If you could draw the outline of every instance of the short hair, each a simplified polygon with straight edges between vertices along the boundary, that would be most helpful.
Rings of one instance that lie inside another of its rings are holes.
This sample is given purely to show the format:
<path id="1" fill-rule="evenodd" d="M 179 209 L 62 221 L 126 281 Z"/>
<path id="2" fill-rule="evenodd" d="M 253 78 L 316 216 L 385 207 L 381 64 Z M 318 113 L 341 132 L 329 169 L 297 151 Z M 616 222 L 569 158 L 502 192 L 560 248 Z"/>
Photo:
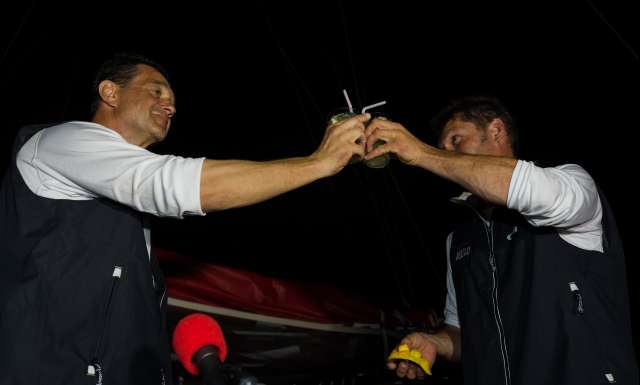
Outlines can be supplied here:
<path id="1" fill-rule="evenodd" d="M 156 62 L 142 55 L 135 53 L 124 52 L 122 53 L 117 53 L 102 63 L 97 72 L 94 79 L 92 93 L 92 100 L 90 108 L 91 117 L 97 112 L 101 99 L 99 92 L 99 86 L 102 81 L 107 80 L 112 81 L 120 86 L 125 86 L 137 75 L 138 69 L 137 65 L 146 65 L 158 70 L 168 81 L 169 77 L 167 71 L 160 65 Z"/>
<path id="2" fill-rule="evenodd" d="M 446 123 L 452 119 L 457 118 L 475 124 L 478 128 L 485 129 L 493 120 L 497 118 L 501 119 L 505 126 L 514 155 L 517 155 L 519 151 L 519 144 L 518 133 L 512 115 L 504 106 L 500 100 L 492 96 L 470 96 L 453 101 L 439 113 L 436 116 L 431 122 L 433 132 L 437 138 L 439 138 Z"/>

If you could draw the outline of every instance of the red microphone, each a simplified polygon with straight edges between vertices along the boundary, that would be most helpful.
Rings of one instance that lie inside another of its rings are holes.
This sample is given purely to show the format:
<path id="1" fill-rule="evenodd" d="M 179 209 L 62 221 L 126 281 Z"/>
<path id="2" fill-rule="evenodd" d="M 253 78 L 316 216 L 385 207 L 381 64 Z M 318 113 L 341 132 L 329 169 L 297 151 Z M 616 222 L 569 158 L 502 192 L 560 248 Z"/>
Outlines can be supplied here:
<path id="1" fill-rule="evenodd" d="M 195 313 L 185 317 L 178 322 L 173 334 L 172 345 L 180 361 L 187 371 L 194 375 L 200 375 L 206 385 L 225 385 L 221 372 L 221 367 L 227 355 L 227 346 L 221 329 L 218 323 L 212 318 L 204 314 Z"/>

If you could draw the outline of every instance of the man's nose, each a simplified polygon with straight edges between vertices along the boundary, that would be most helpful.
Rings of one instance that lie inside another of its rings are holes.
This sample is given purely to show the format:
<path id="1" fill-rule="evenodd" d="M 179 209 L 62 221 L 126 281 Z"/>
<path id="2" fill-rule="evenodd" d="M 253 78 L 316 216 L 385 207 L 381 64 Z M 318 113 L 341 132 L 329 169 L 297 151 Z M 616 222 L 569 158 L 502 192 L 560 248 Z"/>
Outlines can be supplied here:
<path id="1" fill-rule="evenodd" d="M 448 151 L 452 151 L 454 150 L 454 146 L 450 143 L 446 142 L 442 142 L 437 146 L 441 149 Z"/>
<path id="2" fill-rule="evenodd" d="M 164 110 L 168 117 L 172 117 L 176 113 L 176 109 L 174 105 L 170 103 L 164 103 L 161 108 Z"/>

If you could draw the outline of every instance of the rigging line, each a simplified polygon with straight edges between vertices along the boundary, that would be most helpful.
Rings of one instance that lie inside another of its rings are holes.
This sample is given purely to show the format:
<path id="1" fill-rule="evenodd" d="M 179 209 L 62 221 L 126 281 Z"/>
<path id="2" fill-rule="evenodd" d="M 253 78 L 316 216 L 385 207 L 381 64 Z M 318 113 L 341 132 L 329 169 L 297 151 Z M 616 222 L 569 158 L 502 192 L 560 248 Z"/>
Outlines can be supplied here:
<path id="1" fill-rule="evenodd" d="M 21 32 L 23 28 L 30 16 L 36 5 L 36 0 L 33 0 L 30 7 L 27 11 L 23 16 L 19 26 L 16 32 L 10 41 L 1 58 L 0 59 L 0 69 L 4 62 L 7 57 L 10 50 L 16 41 Z"/>
<path id="2" fill-rule="evenodd" d="M 376 220 L 384 248 L 384 254 L 387 258 L 387 263 L 389 264 L 395 283 L 398 294 L 402 303 L 407 308 L 411 308 L 405 292 L 405 288 L 402 284 L 401 278 L 399 272 L 394 267 L 391 243 L 389 236 L 390 229 L 384 220 L 381 205 L 378 199 L 376 199 L 376 195 L 369 186 L 367 175 L 367 173 L 363 172 L 365 181 L 364 183 L 366 191 L 377 220 Z"/>
<path id="3" fill-rule="evenodd" d="M 390 226 L 397 241 L 397 246 L 399 255 L 400 265 L 405 277 L 405 288 L 411 303 L 416 303 L 417 299 L 416 295 L 417 293 L 415 289 L 412 276 L 410 272 L 408 260 L 409 251 L 408 250 L 408 242 L 405 242 L 405 237 L 401 236 L 405 234 L 400 227 L 400 223 L 402 223 L 401 215 L 401 211 L 397 209 L 398 204 L 395 201 L 389 200 L 388 203 L 396 203 L 394 204 L 387 205 L 387 211 L 393 215 Z M 388 172 L 383 172 L 381 176 L 384 178 L 385 196 L 392 196 L 394 188 L 389 181 Z M 390 164 L 386 167 L 392 167 Z"/>
<path id="4" fill-rule="evenodd" d="M 399 263 L 392 265 L 397 267 L 398 273 L 402 273 L 404 277 L 402 288 L 405 294 L 407 308 L 410 308 L 409 304 L 415 304 L 417 300 L 416 293 L 414 289 L 413 279 L 410 273 L 408 259 L 409 254 L 408 245 L 408 241 L 405 236 L 406 232 L 401 229 L 400 224 L 402 222 L 399 214 L 401 211 L 397 209 L 398 203 L 394 200 L 387 199 L 381 200 L 384 205 L 384 211 L 388 214 L 387 227 L 391 234 L 391 237 L 394 241 L 396 256 L 395 260 L 399 260 Z M 383 182 L 378 184 L 385 189 L 380 192 L 387 197 L 393 196 L 394 188 L 390 182 L 386 172 L 380 169 L 379 180 Z M 387 168 L 392 166 L 388 164 Z"/>
<path id="5" fill-rule="evenodd" d="M 351 42 L 346 14 L 342 0 L 338 0 L 337 3 L 344 35 L 344 44 L 352 78 L 356 101 L 361 108 L 363 104 L 356 72 L 355 63 L 351 46 Z M 378 198 L 375 194 L 371 194 L 371 187 L 368 178 L 359 178 L 359 179 L 369 193 L 370 200 L 376 209 L 376 213 L 380 224 L 384 224 L 384 219 L 382 216 L 381 207 L 382 207 Z M 397 285 L 401 292 L 401 299 L 407 307 L 409 304 L 405 294 L 402 294 L 403 288 L 399 282 L 399 277 L 396 277 Z M 387 244 L 386 247 L 388 260 L 391 261 L 393 257 L 390 250 L 391 246 Z M 401 253 L 401 259 L 403 259 L 403 265 L 406 265 L 406 255 Z M 380 228 L 384 232 L 385 228 Z"/>
<path id="6" fill-rule="evenodd" d="M 418 226 L 416 221 L 411 213 L 409 206 L 400 188 L 399 184 L 390 167 L 389 166 L 387 172 L 391 179 L 400 198 L 400 200 L 404 207 L 408 218 L 411 225 L 418 238 L 418 242 L 420 247 L 426 255 L 435 277 L 440 287 L 442 288 L 446 287 L 443 279 L 440 275 L 433 261 L 432 253 L 430 251 L 426 246 L 421 232 Z"/>
<path id="7" fill-rule="evenodd" d="M 393 264 L 393 250 L 388 234 L 389 227 L 385 225 L 385 221 L 383 215 L 384 209 L 375 193 L 372 192 L 372 184 L 364 170 L 353 169 L 353 173 L 362 187 L 367 193 L 369 200 L 375 214 L 378 229 L 383 238 L 384 252 L 388 262 L 394 273 L 393 275 L 400 298 L 402 302 L 405 306 L 409 307 L 409 303 L 404 292 L 404 288 L 401 284 L 401 279 Z M 352 78 L 353 78 L 353 90 L 355 94 L 355 100 L 359 110 L 363 104 L 360 96 L 357 78 L 355 71 L 355 67 L 350 47 L 348 30 L 346 22 L 346 17 L 342 5 L 341 0 L 337 0 L 344 34 L 346 52 Z M 358 167 L 363 166 L 359 163 Z"/>
<path id="8" fill-rule="evenodd" d="M 316 101 L 311 92 L 293 64 L 292 60 L 290 58 L 276 36 L 274 27 L 268 14 L 265 8 L 265 16 L 267 27 L 272 38 L 279 52 L 291 71 L 298 82 L 300 86 L 306 93 L 311 103 L 320 117 L 323 122 L 325 119 L 322 115 L 322 111 Z"/>
<path id="9" fill-rule="evenodd" d="M 355 66 L 354 62 L 351 48 L 349 32 L 347 26 L 347 20 L 343 5 L 341 0 L 337 0 L 338 4 L 339 12 L 343 29 L 345 41 L 345 46 L 353 79 L 355 95 L 357 104 L 361 107 L 363 106 L 362 100 L 360 96 L 356 73 L 355 72 Z"/>
<path id="10" fill-rule="evenodd" d="M 410 254 L 408 247 L 408 243 L 404 242 L 405 237 L 402 237 L 402 232 L 399 226 L 400 221 L 396 214 L 394 217 L 395 218 L 390 226 L 393 233 L 394 239 L 397 239 L 396 243 L 396 247 L 401 265 L 404 275 L 403 290 L 405 290 L 405 296 L 407 304 L 407 308 L 411 308 L 411 304 L 420 304 L 417 298 L 417 292 L 414 287 L 412 275 L 410 274 L 409 265 L 407 261 Z"/>
<path id="11" fill-rule="evenodd" d="M 311 124 L 309 115 L 308 115 L 303 102 L 303 95 L 301 95 L 299 87 L 294 87 L 296 95 L 296 100 L 303 118 L 304 124 L 312 141 L 311 146 L 318 146 L 317 138 L 313 131 Z"/>
<path id="12" fill-rule="evenodd" d="M 640 61 L 640 58 L 633 48 L 621 35 L 598 9 L 593 2 L 589 0 L 584 0 L 589 4 L 592 9 L 597 15 L 609 28 L 615 35 L 617 38 L 624 46 L 633 56 L 637 61 Z"/>
<path id="13" fill-rule="evenodd" d="M 266 4 L 263 3 L 263 9 L 267 25 L 270 35 L 278 49 L 282 57 L 286 62 L 289 69 L 294 75 L 295 81 L 296 79 L 300 87 L 294 87 L 297 96 L 298 104 L 307 128 L 308 134 L 316 147 L 319 143 L 309 121 L 309 115 L 300 95 L 300 88 L 302 88 L 306 94 L 315 111 L 320 117 L 320 121 L 327 124 L 327 119 L 323 114 L 318 104 L 304 81 L 296 69 L 293 63 L 280 43 L 278 38 L 275 33 L 275 30 L 268 13 L 266 9 Z M 325 178 L 325 182 L 328 186 L 330 193 L 338 196 L 337 188 L 333 178 Z M 339 221 L 342 233 L 346 235 L 345 239 L 348 239 L 349 234 L 349 230 L 345 225 L 346 221 Z"/>
<path id="14" fill-rule="evenodd" d="M 343 5 L 342 0 L 338 0 L 338 6 L 345 39 L 345 46 L 353 80 L 356 99 L 361 108 L 363 105 L 358 84 L 355 66 L 347 21 L 346 13 Z M 403 269 L 406 277 L 409 283 L 409 289 L 412 287 L 410 275 L 407 268 L 407 256 L 400 239 L 399 248 L 397 244 L 395 250 L 399 250 L 399 256 L 402 261 Z M 398 276 L 398 271 L 395 275 L 397 285 L 400 292 L 401 299 L 405 306 L 409 307 L 410 305 L 407 295 L 411 295 L 415 293 L 404 293 L 405 288 L 400 284 L 400 280 Z M 370 199 L 373 205 L 377 208 L 376 212 L 380 223 L 384 223 L 383 220 L 379 201 L 375 194 L 370 194 Z M 391 245 L 387 244 L 386 249 L 387 258 L 392 261 L 393 257 L 391 253 Z M 370 192 L 371 190 L 367 179 L 364 180 L 365 189 Z M 380 230 L 384 231 L 384 227 Z M 385 243 L 389 243 L 388 239 Z"/>
<path id="15" fill-rule="evenodd" d="M 411 308 L 411 301 L 409 297 L 413 297 L 411 279 L 407 267 L 407 255 L 401 238 L 398 233 L 397 221 L 393 220 L 394 227 L 385 221 L 384 213 L 393 212 L 389 205 L 384 205 L 385 200 L 380 198 L 373 190 L 378 184 L 370 180 L 368 170 L 354 168 L 353 170 L 361 186 L 367 193 L 370 205 L 373 207 L 378 229 L 382 237 L 383 250 L 392 271 L 398 294 L 403 305 L 407 308 Z M 403 272 L 407 281 L 409 290 L 407 290 L 407 286 L 402 284 L 401 273 L 394 263 L 394 251 L 402 261 Z M 398 238 L 397 242 L 393 242 L 394 237 L 390 235 L 394 235 Z M 385 185 L 388 187 L 388 182 L 383 179 Z M 356 167 L 365 167 L 361 163 Z M 387 195 L 389 195 L 387 191 L 383 191 Z M 389 164 L 386 168 L 390 168 Z"/>
<path id="16" fill-rule="evenodd" d="M 314 148 L 319 145 L 319 141 L 312 127 L 311 120 L 304 103 L 301 88 L 308 92 L 308 90 L 301 79 L 297 78 L 295 79 L 300 83 L 300 87 L 293 87 L 296 95 L 296 100 L 305 125 L 307 129 L 307 132 L 312 142 L 311 145 Z M 331 177 L 325 180 L 325 181 L 331 194 L 338 197 L 338 192 L 334 181 Z M 345 227 L 345 221 L 339 221 L 339 227 L 345 239 L 349 239 L 349 229 Z M 318 107 L 314 102 L 313 98 L 308 94 L 309 98 L 319 114 L 321 114 Z M 295 71 L 292 64 L 289 63 L 290 67 Z"/>
<path id="17" fill-rule="evenodd" d="M 398 294 L 403 305 L 410 309 L 410 303 L 407 297 L 406 289 L 402 284 L 398 269 L 394 269 L 393 256 L 394 247 L 391 246 L 392 241 L 388 235 L 392 230 L 386 222 L 384 217 L 384 213 L 389 211 L 389 206 L 383 207 L 381 201 L 373 190 L 376 184 L 371 182 L 368 177 L 369 173 L 362 169 L 363 164 L 351 165 L 352 170 L 361 186 L 366 192 L 371 206 L 375 215 L 375 222 L 382 238 L 382 244 L 384 245 L 383 252 L 392 271 Z M 403 260 L 403 265 L 406 265 L 406 255 L 401 249 L 400 256 Z M 397 246 L 395 250 L 397 253 Z"/>
<path id="18" fill-rule="evenodd" d="M 346 14 L 342 1 L 343 0 L 338 0 L 338 6 L 340 13 L 345 40 L 345 46 L 353 79 L 355 95 L 360 107 L 363 104 L 360 95 L 360 88 L 358 84 L 352 50 Z M 407 267 L 407 255 L 401 240 L 400 238 L 398 245 L 396 245 L 396 250 L 399 250 L 399 255 L 402 262 L 403 269 L 409 285 L 408 285 L 410 293 L 401 294 L 402 300 L 406 306 L 409 306 L 407 295 L 415 294 L 411 292 L 413 287 L 412 280 Z M 380 210 L 380 204 L 376 196 L 371 196 L 370 198 L 374 205 Z M 402 293 L 405 289 L 398 282 L 397 284 Z M 365 179 L 365 186 L 368 192 L 370 190 L 367 181 Z M 389 249 L 387 255 L 391 261 L 392 256 Z M 430 257 L 429 260 L 433 267 L 433 262 Z M 379 219 L 382 220 L 381 214 L 379 214 Z M 397 230 L 397 226 L 394 226 L 394 230 Z M 385 184 L 389 183 L 385 180 Z M 397 276 L 395 280 L 399 280 Z M 397 183 L 395 186 L 398 189 Z M 406 207 L 406 202 L 403 202 Z M 406 212 L 409 212 L 408 207 Z M 385 167 L 389 169 L 391 167 Z M 388 206 L 386 208 L 390 210 Z M 387 247 L 388 250 L 390 246 Z"/>
<path id="19" fill-rule="evenodd" d="M 280 44 L 275 34 L 275 31 L 266 11 L 265 12 L 266 20 L 269 31 L 280 53 L 295 76 L 300 85 L 307 94 L 310 100 L 316 109 L 316 110 L 321 116 L 321 111 L 304 81 L 296 70 L 295 67 L 283 48 Z M 365 188 L 369 193 L 369 197 L 373 204 L 378 220 L 379 225 L 383 225 L 382 214 L 380 211 L 380 206 L 375 196 L 374 197 L 369 188 Z M 401 299 L 406 306 L 408 306 L 407 300 L 402 293 L 402 288 L 398 281 L 399 277 L 395 274 L 394 274 L 397 286 L 400 291 Z M 391 263 L 392 257 L 389 247 L 389 242 L 385 242 L 386 255 Z M 355 81 L 355 73 L 354 66 L 351 65 L 353 77 Z M 356 88 L 356 97 L 359 98 L 359 94 Z M 385 229 L 381 228 L 382 233 L 385 234 Z M 349 49 L 347 46 L 348 53 L 351 54 Z M 330 187 L 334 187 L 332 183 L 330 183 Z M 365 186 L 369 183 L 364 182 Z M 350 64 L 353 64 L 352 59 Z M 361 178 L 358 179 L 362 182 Z"/>

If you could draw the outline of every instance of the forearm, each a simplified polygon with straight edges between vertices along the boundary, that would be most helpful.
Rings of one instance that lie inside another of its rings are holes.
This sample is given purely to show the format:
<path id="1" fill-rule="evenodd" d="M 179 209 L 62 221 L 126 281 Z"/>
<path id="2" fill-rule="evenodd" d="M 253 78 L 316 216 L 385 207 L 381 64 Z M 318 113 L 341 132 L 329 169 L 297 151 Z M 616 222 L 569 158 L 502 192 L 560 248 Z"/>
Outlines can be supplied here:
<path id="1" fill-rule="evenodd" d="M 423 334 L 424 337 L 435 344 L 438 356 L 442 357 L 450 361 L 459 362 L 461 357 L 460 334 L 460 329 L 448 325 L 434 334 Z"/>
<path id="2" fill-rule="evenodd" d="M 330 175 L 316 158 L 312 157 L 294 158 L 264 162 L 257 162 L 241 160 L 205 160 L 202 170 L 200 188 L 202 210 L 207 212 L 249 205 L 260 202 L 307 184 L 321 178 Z"/>
<path id="3" fill-rule="evenodd" d="M 481 155 L 471 155 L 442 150 L 426 145 L 416 165 L 458 184 L 487 202 L 500 205 L 506 205 L 510 182 L 517 160 L 512 158 Z"/>

